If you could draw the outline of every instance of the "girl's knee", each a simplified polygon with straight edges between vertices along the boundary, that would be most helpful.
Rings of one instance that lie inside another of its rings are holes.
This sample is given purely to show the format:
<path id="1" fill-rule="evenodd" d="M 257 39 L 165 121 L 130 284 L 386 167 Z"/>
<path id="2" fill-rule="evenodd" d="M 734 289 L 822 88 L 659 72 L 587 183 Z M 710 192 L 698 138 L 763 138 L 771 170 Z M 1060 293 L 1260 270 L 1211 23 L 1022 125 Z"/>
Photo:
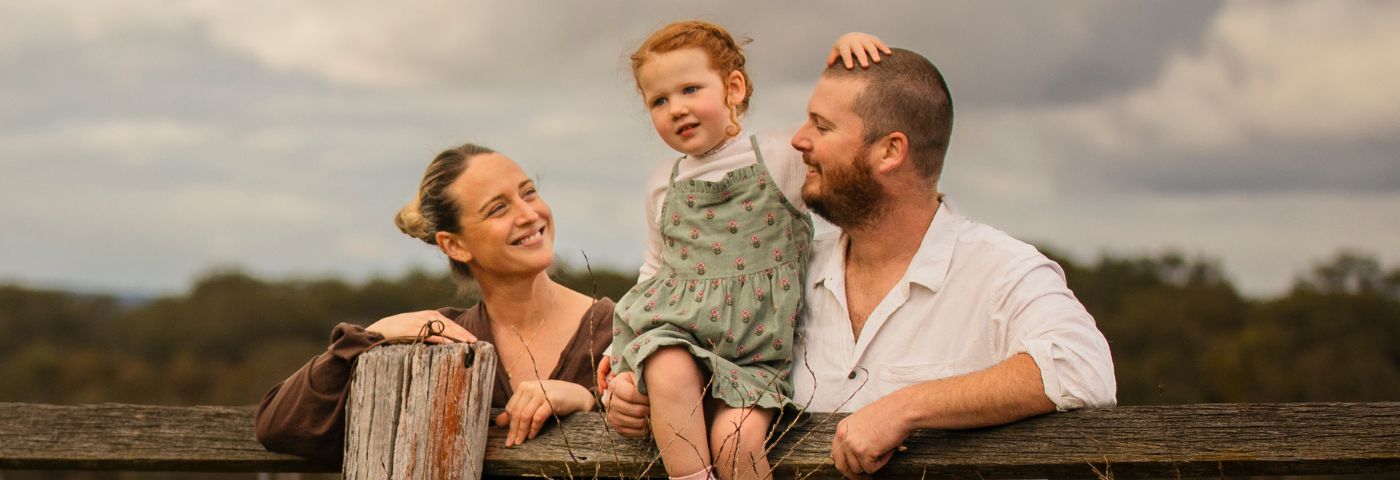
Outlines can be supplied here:
<path id="1" fill-rule="evenodd" d="M 652 377 L 666 378 L 678 375 L 683 375 L 699 371 L 696 361 L 687 348 L 678 346 L 661 347 L 646 357 L 643 364 L 648 383 L 652 381 Z"/>
<path id="2" fill-rule="evenodd" d="M 701 372 L 694 358 L 686 347 L 663 347 L 648 355 L 644 363 L 643 373 L 649 392 L 659 389 L 664 390 L 676 388 L 697 388 L 703 384 Z"/>

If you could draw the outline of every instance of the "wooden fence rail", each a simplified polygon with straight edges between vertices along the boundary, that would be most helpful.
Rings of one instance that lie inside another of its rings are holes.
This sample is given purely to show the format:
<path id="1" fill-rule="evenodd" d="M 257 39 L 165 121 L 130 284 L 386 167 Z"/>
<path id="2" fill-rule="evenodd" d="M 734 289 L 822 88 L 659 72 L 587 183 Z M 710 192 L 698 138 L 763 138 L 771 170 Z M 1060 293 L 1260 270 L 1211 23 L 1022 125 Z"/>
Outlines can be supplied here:
<path id="1" fill-rule="evenodd" d="M 914 435 L 880 476 L 994 478 L 1094 477 L 1097 470 L 1117 477 L 1224 477 L 1248 475 L 1400 472 L 1400 402 L 1376 403 L 1220 404 L 1122 407 L 1047 415 L 999 427 L 966 431 L 923 431 Z M 179 407 L 114 404 L 67 406 L 0 402 L 0 469 L 138 470 L 248 472 L 334 472 L 339 468 L 266 451 L 252 438 L 252 407 L 203 406 Z M 655 450 L 646 442 L 621 438 L 606 429 L 598 413 L 576 415 L 548 428 L 528 444 L 505 450 L 501 429 L 491 429 L 485 460 L 486 476 L 545 476 L 565 478 L 664 476 L 659 464 L 649 466 Z M 815 414 L 789 431 L 770 454 L 779 478 L 830 478 L 837 474 L 828 461 L 830 438 L 841 415 Z"/>

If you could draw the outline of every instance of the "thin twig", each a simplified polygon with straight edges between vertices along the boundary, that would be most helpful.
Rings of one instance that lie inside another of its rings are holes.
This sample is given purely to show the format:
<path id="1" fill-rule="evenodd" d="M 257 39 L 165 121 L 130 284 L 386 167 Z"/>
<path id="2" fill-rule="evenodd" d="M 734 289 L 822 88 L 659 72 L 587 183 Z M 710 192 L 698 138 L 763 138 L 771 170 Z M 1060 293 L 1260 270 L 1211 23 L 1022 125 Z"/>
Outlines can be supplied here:
<path id="1" fill-rule="evenodd" d="M 557 409 L 550 399 L 543 380 L 538 364 L 530 346 L 518 329 L 514 325 L 507 322 L 507 325 L 516 336 L 524 348 L 525 352 L 529 359 L 536 381 L 540 382 L 540 386 L 545 401 L 550 410 L 552 416 L 559 425 L 561 436 L 571 460 L 575 462 L 579 461 L 573 450 L 566 429 L 557 413 Z M 542 325 L 536 328 L 544 328 Z"/>

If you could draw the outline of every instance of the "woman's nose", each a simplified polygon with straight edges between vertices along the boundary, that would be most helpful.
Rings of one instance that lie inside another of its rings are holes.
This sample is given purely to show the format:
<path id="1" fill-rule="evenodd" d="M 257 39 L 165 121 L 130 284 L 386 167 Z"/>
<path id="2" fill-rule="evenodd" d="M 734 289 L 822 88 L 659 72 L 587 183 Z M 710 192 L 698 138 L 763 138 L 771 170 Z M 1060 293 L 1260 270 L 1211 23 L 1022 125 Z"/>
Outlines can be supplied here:
<path id="1" fill-rule="evenodd" d="M 521 201 L 519 212 L 523 212 L 517 217 L 517 224 L 522 225 L 528 225 L 537 222 L 541 217 L 540 213 L 536 210 L 535 206 L 528 202 Z"/>

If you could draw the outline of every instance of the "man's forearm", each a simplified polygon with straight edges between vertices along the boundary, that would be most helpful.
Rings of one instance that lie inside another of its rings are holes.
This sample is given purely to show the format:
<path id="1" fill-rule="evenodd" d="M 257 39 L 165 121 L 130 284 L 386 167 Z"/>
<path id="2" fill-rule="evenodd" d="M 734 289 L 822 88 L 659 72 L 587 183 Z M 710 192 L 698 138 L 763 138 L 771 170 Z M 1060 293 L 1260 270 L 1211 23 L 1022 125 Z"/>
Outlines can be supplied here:
<path id="1" fill-rule="evenodd" d="M 1029 417 L 1054 411 L 1056 406 L 1045 395 L 1039 368 L 1028 354 L 1021 353 L 986 369 L 964 375 L 931 381 L 901 389 L 876 402 L 902 420 L 907 429 L 963 429 L 1000 425 Z"/>

